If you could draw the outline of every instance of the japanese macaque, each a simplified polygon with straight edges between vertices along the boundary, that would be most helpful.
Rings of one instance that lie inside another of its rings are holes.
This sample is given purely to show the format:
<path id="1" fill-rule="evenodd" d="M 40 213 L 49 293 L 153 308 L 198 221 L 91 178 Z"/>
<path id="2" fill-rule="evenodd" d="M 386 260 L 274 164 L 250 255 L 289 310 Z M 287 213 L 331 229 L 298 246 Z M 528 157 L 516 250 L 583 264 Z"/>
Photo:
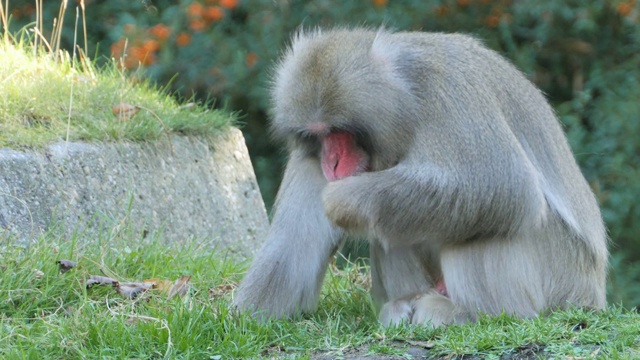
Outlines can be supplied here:
<path id="1" fill-rule="evenodd" d="M 606 233 L 595 197 L 578 167 L 558 121 L 541 92 L 510 63 L 469 35 L 336 29 L 298 33 L 276 68 L 272 91 L 273 103 L 272 127 L 275 137 L 287 143 L 289 159 L 277 198 L 270 233 L 235 295 L 235 304 L 243 310 L 274 317 L 289 316 L 316 310 L 321 286 L 328 263 L 346 235 L 355 234 L 369 239 L 373 298 L 379 309 L 383 324 L 412 323 L 438 325 L 475 321 L 480 313 L 495 315 L 503 312 L 526 318 L 554 309 L 570 307 L 604 308 L 608 254 Z"/>

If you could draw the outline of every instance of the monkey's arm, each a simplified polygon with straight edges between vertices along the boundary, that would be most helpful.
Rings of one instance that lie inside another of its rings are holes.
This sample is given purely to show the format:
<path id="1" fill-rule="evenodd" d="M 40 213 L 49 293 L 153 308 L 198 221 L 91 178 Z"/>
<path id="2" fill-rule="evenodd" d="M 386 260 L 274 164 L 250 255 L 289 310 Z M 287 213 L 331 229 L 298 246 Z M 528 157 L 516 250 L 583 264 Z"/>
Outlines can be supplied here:
<path id="1" fill-rule="evenodd" d="M 330 258 L 339 244 L 342 231 L 331 225 L 325 215 L 321 200 L 321 193 L 326 183 L 317 159 L 309 158 L 294 150 L 290 157 L 277 198 L 275 212 L 266 242 L 259 252 L 238 290 L 234 300 L 237 307 L 258 313 L 264 311 L 263 315 L 281 317 L 314 310 L 317 305 L 321 284 Z"/>
<path id="2" fill-rule="evenodd" d="M 323 197 L 326 213 L 333 223 L 348 230 L 364 231 L 377 237 L 386 245 L 399 244 L 405 245 L 423 241 L 456 242 L 505 235 L 516 232 L 523 227 L 540 225 L 548 213 L 543 193 L 541 177 L 531 166 L 523 165 L 522 159 L 504 157 L 499 161 L 494 162 L 495 169 L 491 169 L 491 161 L 476 162 L 472 159 L 436 165 L 425 162 L 419 166 L 403 163 L 386 170 L 362 174 L 330 183 L 324 190 Z"/>

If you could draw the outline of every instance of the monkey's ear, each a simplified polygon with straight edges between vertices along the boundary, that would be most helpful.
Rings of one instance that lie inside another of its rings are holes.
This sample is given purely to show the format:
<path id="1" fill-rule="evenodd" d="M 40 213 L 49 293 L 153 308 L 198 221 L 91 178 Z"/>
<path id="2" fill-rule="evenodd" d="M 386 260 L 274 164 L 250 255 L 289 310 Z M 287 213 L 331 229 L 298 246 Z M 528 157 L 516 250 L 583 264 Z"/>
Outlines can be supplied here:
<path id="1" fill-rule="evenodd" d="M 411 64 L 418 55 L 404 44 L 399 41 L 397 36 L 384 29 L 380 29 L 376 34 L 372 44 L 370 52 L 372 62 L 380 71 L 382 75 L 388 83 L 409 94 L 411 93 L 411 81 L 409 76 Z"/>

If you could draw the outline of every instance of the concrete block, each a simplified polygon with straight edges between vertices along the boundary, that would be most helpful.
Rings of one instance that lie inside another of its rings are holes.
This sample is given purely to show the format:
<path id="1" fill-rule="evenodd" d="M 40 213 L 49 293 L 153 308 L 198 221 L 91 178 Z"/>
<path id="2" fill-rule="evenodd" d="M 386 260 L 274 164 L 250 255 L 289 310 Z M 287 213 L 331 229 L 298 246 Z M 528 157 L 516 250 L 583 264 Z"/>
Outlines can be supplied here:
<path id="1" fill-rule="evenodd" d="M 61 231 L 69 237 L 75 231 L 89 241 L 107 228 L 128 221 L 143 234 L 160 230 L 167 241 L 202 241 L 239 259 L 250 257 L 266 234 L 269 222 L 241 132 L 233 128 L 212 139 L 174 135 L 171 139 L 173 154 L 166 138 L 152 143 L 92 143 L 62 142 L 52 145 L 41 151 L 19 151 L 0 148 L 0 233 L 10 233 L 17 241 L 27 243 L 54 225 L 61 225 Z"/>

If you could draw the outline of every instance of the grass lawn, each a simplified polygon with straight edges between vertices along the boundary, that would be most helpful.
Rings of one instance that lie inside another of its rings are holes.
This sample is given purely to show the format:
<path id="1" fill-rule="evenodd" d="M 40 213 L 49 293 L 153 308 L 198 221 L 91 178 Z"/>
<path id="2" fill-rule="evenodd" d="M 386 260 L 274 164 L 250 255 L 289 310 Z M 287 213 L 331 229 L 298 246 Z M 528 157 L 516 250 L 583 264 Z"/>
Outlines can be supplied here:
<path id="1" fill-rule="evenodd" d="M 612 306 L 606 311 L 595 313 L 576 309 L 529 320 L 518 320 L 507 316 L 481 319 L 478 323 L 439 329 L 416 327 L 383 328 L 377 322 L 368 292 L 368 273 L 365 265 L 351 263 L 342 269 L 332 268 L 326 278 L 318 311 L 299 319 L 260 323 L 244 315 L 234 313 L 229 306 L 235 286 L 247 264 L 238 264 L 201 245 L 165 244 L 158 233 L 142 238 L 129 228 L 118 226 L 88 244 L 80 245 L 73 239 L 60 238 L 50 233 L 42 236 L 38 242 L 28 247 L 17 247 L 8 237 L 0 241 L 0 359 L 180 358 L 213 359 L 270 357 L 303 358 L 339 358 L 368 355 L 372 358 L 410 358 L 415 349 L 436 358 L 492 358 L 524 356 L 567 359 L 613 358 L 628 359 L 640 358 L 640 315 Z M 133 298 L 112 285 L 94 285 L 87 289 L 87 281 L 92 275 L 106 276 L 119 280 L 121 288 L 128 282 L 146 281 L 157 285 Z M 183 276 L 190 276 L 183 294 L 169 298 L 168 287 Z M 76 266 L 63 273 L 59 261 L 74 261 Z"/>
<path id="2" fill-rule="evenodd" d="M 235 116 L 225 111 L 212 110 L 198 104 L 177 102 L 167 91 L 160 89 L 146 81 L 138 81 L 120 71 L 115 62 L 97 70 L 91 62 L 70 59 L 68 54 L 60 52 L 56 58 L 51 53 L 43 52 L 35 54 L 31 46 L 17 40 L 9 41 L 0 34 L 0 147 L 19 149 L 27 147 L 36 148 L 62 140 L 103 141 L 129 140 L 134 141 L 167 140 L 169 133 L 196 134 L 205 137 L 233 124 Z"/>

